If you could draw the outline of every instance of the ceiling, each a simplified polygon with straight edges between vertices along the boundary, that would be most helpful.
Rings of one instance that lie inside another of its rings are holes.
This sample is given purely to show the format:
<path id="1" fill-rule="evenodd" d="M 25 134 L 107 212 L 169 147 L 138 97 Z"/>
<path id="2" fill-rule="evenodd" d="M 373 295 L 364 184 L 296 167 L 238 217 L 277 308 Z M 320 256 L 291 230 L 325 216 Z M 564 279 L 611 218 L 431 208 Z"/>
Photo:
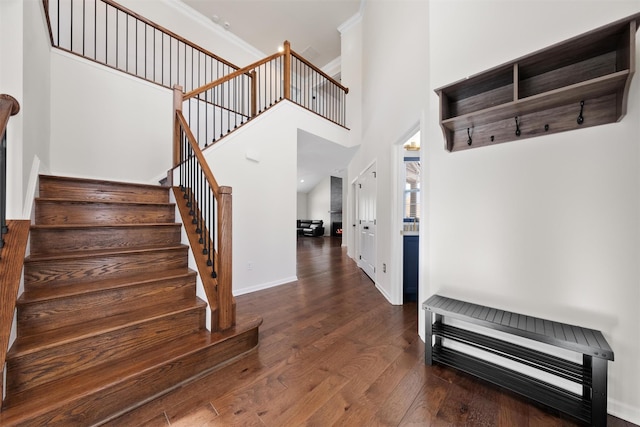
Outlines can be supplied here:
<path id="1" fill-rule="evenodd" d="M 292 49 L 320 68 L 339 57 L 341 53 L 341 42 L 338 27 L 359 12 L 361 0 L 181 0 L 186 4 L 262 52 L 267 56 L 277 52 L 278 48 L 286 40 L 290 41 Z M 298 131 L 298 192 L 307 193 L 328 176 L 346 177 L 346 168 L 357 148 L 347 148 L 306 132 Z"/>
<path id="2" fill-rule="evenodd" d="M 186 4 L 237 36 L 263 52 L 265 56 L 275 53 L 285 40 L 289 40 L 292 49 L 320 68 L 340 56 L 340 36 L 338 27 L 358 12 L 361 0 L 181 0 Z"/>
<path id="3" fill-rule="evenodd" d="M 304 131 L 298 129 L 298 166 L 297 170 L 298 178 L 297 191 L 303 193 L 307 193 L 315 187 L 320 181 L 329 176 L 334 176 L 343 178 L 347 177 L 346 171 L 347 167 L 358 147 L 354 147 L 348 148 Z"/>

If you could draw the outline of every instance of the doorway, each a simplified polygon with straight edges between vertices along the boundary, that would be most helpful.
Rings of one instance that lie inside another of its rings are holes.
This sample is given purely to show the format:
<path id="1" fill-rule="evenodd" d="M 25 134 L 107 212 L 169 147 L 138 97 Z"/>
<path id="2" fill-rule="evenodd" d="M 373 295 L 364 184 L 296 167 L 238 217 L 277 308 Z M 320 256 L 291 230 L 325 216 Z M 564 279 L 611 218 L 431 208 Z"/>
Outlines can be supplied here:
<path id="1" fill-rule="evenodd" d="M 398 178 L 399 182 L 398 189 L 400 210 L 402 242 L 401 246 L 402 250 L 402 290 L 401 295 L 403 303 L 417 301 L 418 297 L 420 246 L 419 240 L 421 215 L 420 195 L 421 187 L 420 131 L 418 130 L 402 143 L 401 150 L 399 172 Z"/>
<path id="2" fill-rule="evenodd" d="M 376 271 L 375 267 L 376 263 L 376 205 L 377 195 L 376 170 L 375 163 L 370 166 L 360 175 L 357 185 L 357 221 L 359 241 L 358 250 L 359 248 L 358 265 L 375 283 L 376 279 L 375 275 Z"/>

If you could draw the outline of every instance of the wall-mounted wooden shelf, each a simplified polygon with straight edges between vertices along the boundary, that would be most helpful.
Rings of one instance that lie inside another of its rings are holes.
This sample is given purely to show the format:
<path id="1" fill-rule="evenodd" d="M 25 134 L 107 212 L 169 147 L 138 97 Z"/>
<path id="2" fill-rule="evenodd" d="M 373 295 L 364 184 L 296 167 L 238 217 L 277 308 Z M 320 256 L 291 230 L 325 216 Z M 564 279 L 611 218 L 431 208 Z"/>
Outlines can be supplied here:
<path id="1" fill-rule="evenodd" d="M 455 151 L 619 121 L 625 114 L 630 83 L 635 70 L 635 40 L 640 18 L 639 13 L 470 77 L 435 90 L 440 98 L 440 121 L 448 151 Z"/>

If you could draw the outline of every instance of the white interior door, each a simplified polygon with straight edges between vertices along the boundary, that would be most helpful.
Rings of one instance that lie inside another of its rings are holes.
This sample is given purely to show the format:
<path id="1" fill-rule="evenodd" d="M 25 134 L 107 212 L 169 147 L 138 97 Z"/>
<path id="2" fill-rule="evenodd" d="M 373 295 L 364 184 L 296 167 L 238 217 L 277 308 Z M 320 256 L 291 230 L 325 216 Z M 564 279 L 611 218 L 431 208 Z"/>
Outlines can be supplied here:
<path id="1" fill-rule="evenodd" d="M 375 282 L 376 249 L 376 193 L 377 195 L 375 165 L 371 165 L 361 176 L 358 183 L 358 217 L 359 239 L 359 255 L 358 264 L 367 275 Z"/>

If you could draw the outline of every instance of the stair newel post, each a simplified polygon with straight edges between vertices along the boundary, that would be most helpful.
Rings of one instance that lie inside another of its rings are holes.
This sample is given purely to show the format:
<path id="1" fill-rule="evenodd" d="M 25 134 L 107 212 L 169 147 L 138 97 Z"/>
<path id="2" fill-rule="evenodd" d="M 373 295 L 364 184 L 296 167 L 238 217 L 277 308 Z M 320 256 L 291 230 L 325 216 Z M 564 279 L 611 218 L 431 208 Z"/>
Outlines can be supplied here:
<path id="1" fill-rule="evenodd" d="M 225 330 L 235 326 L 235 313 L 232 289 L 232 187 L 224 186 L 219 187 L 219 205 L 218 210 L 219 214 L 218 233 L 218 248 L 219 262 L 217 267 L 218 275 L 218 290 L 219 320 L 218 325 L 221 330 Z"/>
<path id="2" fill-rule="evenodd" d="M 173 110 L 174 124 L 173 147 L 173 166 L 175 167 L 179 165 L 181 161 L 180 156 L 180 124 L 177 117 L 176 112 L 182 112 L 183 100 L 183 87 L 177 84 L 173 86 Z"/>
<path id="3" fill-rule="evenodd" d="M 289 41 L 284 41 L 284 64 L 283 69 L 284 99 L 291 100 L 291 50 Z"/>
<path id="4" fill-rule="evenodd" d="M 3 236 L 8 232 L 8 228 L 6 220 L 7 196 L 7 142 L 6 129 L 10 117 L 17 114 L 20 110 L 20 106 L 17 100 L 11 96 L 6 94 L 0 94 L 0 249 L 4 246 Z"/>

